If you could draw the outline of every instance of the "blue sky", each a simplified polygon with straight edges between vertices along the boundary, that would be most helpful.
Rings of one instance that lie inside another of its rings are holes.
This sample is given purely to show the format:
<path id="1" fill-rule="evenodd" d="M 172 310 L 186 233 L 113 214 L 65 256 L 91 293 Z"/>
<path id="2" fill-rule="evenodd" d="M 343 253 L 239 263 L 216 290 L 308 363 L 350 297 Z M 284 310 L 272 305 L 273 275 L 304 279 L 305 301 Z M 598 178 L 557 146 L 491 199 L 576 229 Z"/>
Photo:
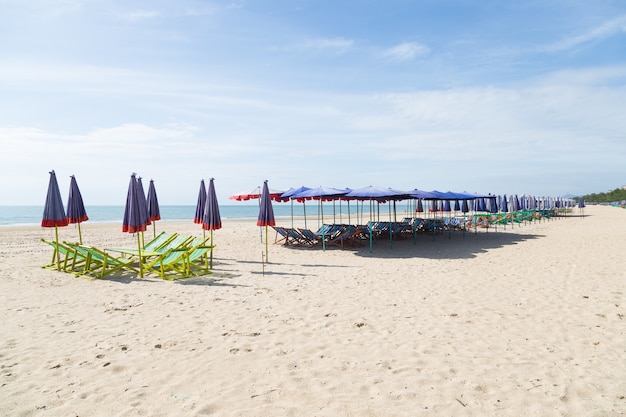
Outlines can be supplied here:
<path id="1" fill-rule="evenodd" d="M 267 179 L 274 190 L 305 185 L 360 188 L 369 185 L 395 188 L 546 196 L 577 195 L 607 190 L 626 185 L 626 3 L 622 0 L 493 1 L 489 0 L 342 0 L 139 1 L 133 0 L 0 0 L 0 137 L 3 158 L 0 167 L 0 205 L 44 204 L 50 169 L 55 169 L 65 199 L 71 174 L 76 176 L 86 205 L 124 205 L 130 173 L 137 172 L 147 184 L 153 178 L 161 204 L 195 204 L 200 180 L 213 177 L 220 202 L 225 204 L 229 195 L 253 188 Z"/>

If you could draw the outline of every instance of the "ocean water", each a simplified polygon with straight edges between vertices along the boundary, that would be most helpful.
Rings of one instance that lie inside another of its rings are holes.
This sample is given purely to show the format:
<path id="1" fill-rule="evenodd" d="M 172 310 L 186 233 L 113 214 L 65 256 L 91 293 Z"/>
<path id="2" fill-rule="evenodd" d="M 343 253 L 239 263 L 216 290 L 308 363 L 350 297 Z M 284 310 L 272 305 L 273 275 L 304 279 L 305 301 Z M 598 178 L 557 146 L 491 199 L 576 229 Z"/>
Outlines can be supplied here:
<path id="1" fill-rule="evenodd" d="M 371 209 L 372 213 L 381 214 L 389 213 L 389 206 L 384 204 L 369 206 L 367 202 L 363 204 L 350 203 L 349 211 L 346 202 L 326 203 L 322 207 L 324 218 L 347 221 L 348 215 L 353 216 L 369 214 Z M 0 226 L 19 225 L 40 225 L 42 220 L 43 206 L 0 206 Z M 280 218 L 288 218 L 292 216 L 302 216 L 306 214 L 307 218 L 313 217 L 317 218 L 320 212 L 319 206 L 315 201 L 306 204 L 285 202 L 287 203 L 272 203 L 275 217 Z M 86 211 L 90 222 L 117 222 L 121 223 L 124 212 L 124 206 L 86 206 Z M 223 205 L 219 206 L 221 219 L 257 219 L 259 210 L 257 205 L 241 204 L 239 205 Z M 193 221 L 196 206 L 181 206 L 160 206 L 161 221 Z M 398 206 L 398 214 L 404 209 L 402 205 L 402 209 Z"/>

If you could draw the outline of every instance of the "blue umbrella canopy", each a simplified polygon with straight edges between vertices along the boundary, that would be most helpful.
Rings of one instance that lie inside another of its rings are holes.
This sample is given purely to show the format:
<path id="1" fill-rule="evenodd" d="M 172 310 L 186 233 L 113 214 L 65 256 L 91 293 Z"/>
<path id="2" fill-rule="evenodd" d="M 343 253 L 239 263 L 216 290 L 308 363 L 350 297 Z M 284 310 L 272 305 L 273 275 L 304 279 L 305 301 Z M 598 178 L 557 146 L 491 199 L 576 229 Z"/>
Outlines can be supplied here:
<path id="1" fill-rule="evenodd" d="M 156 221 L 161 219 L 160 214 L 160 210 L 157 196 L 156 191 L 153 180 L 150 180 L 148 191 L 146 199 L 147 222 L 148 224 L 152 223 L 153 227 L 153 236 L 156 237 Z"/>
<path id="2" fill-rule="evenodd" d="M 311 199 L 331 200 L 340 198 L 346 194 L 350 190 L 344 189 L 340 189 L 329 187 L 321 187 L 312 188 L 295 193 L 290 197 L 294 198 Z"/>
<path id="3" fill-rule="evenodd" d="M 199 224 L 203 223 L 203 219 L 207 197 L 207 193 L 204 180 L 201 180 L 196 209 L 194 219 L 194 223 Z"/>
<path id="4" fill-rule="evenodd" d="M 54 169 L 50 174 L 49 184 L 47 194 L 42 220 L 41 227 L 55 227 L 55 241 L 58 246 L 58 227 L 67 226 L 68 222 L 64 209 Z M 55 249 L 55 255 L 57 263 L 57 269 L 61 271 L 60 262 L 60 255 L 59 251 Z"/>
<path id="5" fill-rule="evenodd" d="M 501 207 L 500 207 L 502 212 L 508 212 L 508 203 L 506 194 L 504 194 L 502 200 Z"/>
<path id="6" fill-rule="evenodd" d="M 261 198 L 257 223 L 257 226 L 275 226 L 275 219 L 269 190 L 266 179 L 264 183 L 261 195 Z"/>
<path id="7" fill-rule="evenodd" d="M 271 197 L 268 186 L 267 182 L 269 181 L 265 180 L 262 190 L 257 223 L 257 226 L 265 226 L 265 241 L 266 245 L 265 260 L 269 259 L 268 258 L 269 245 L 268 240 L 268 226 L 275 226 L 275 219 L 272 205 L 271 201 Z"/>
<path id="8" fill-rule="evenodd" d="M 152 221 L 161 220 L 160 214 L 160 210 L 157 196 L 153 180 L 150 180 L 146 202 L 148 215 L 148 219 Z"/>
<path id="9" fill-rule="evenodd" d="M 362 199 L 364 200 L 371 199 L 383 202 L 389 200 L 400 200 L 412 198 L 408 192 L 400 191 L 389 188 L 369 186 L 350 190 L 342 196 L 346 198 Z"/>
<path id="10" fill-rule="evenodd" d="M 72 175 L 71 177 L 67 208 L 67 217 L 69 224 L 78 224 L 79 237 L 79 241 L 82 245 L 82 233 L 80 227 L 80 223 L 89 219 L 86 212 L 81 194 L 76 181 L 75 176 Z"/>
<path id="11" fill-rule="evenodd" d="M 138 189 L 140 184 L 137 179 L 135 174 L 133 173 L 130 180 L 127 195 L 122 227 L 122 231 L 130 233 L 142 232 L 146 230 L 147 222 L 146 214 L 145 199 L 141 198 Z"/>
<path id="12" fill-rule="evenodd" d="M 222 225 L 218 202 L 214 184 L 214 180 L 212 177 L 209 182 L 208 190 L 202 222 L 203 234 L 205 230 L 210 230 L 210 245 L 213 246 L 213 231 L 220 229 Z M 213 263 L 213 249 L 210 252 L 210 266 L 212 269 Z"/>
<path id="13" fill-rule="evenodd" d="M 44 209 L 41 226 L 44 227 L 58 227 L 67 226 L 69 223 L 65 213 L 62 200 L 54 169 L 50 174 L 49 184 Z"/>
<path id="14" fill-rule="evenodd" d="M 68 223 L 72 224 L 79 223 L 89 220 L 85 209 L 84 204 L 81 193 L 78 186 L 74 174 L 71 177 L 69 193 L 67 205 L 67 215 Z"/>
<path id="15" fill-rule="evenodd" d="M 282 193 L 278 199 L 280 201 L 286 201 L 295 199 L 296 200 L 301 201 L 305 201 L 302 199 L 295 196 L 306 191 L 310 190 L 310 188 L 308 187 L 302 186 L 294 190 L 293 188 Z"/>
<path id="16" fill-rule="evenodd" d="M 202 224 L 202 228 L 205 230 L 216 230 L 221 229 L 222 225 L 216 193 L 214 185 L 214 179 L 210 178 L 209 184 L 205 207 Z"/>
<path id="17" fill-rule="evenodd" d="M 150 225 L 151 221 L 149 215 L 146 200 L 147 202 L 146 197 L 143 186 L 141 177 L 137 177 L 137 191 L 140 201 L 141 199 L 140 204 L 142 207 L 142 221 L 143 221 L 147 224 L 145 225 Z M 143 204 L 141 204 L 141 201 L 143 201 Z"/>

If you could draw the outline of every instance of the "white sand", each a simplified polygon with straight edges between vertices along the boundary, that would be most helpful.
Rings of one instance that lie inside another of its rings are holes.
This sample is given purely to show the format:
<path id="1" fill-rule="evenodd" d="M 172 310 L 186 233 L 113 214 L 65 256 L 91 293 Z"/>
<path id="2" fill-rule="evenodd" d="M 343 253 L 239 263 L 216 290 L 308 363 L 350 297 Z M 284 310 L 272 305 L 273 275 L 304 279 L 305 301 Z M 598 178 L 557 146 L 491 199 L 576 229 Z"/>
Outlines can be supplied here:
<path id="1" fill-rule="evenodd" d="M 626 302 L 624 294 L 626 271 L 626 210 L 609 207 L 586 207 L 584 218 L 572 217 L 466 235 L 419 236 L 417 241 L 377 241 L 371 254 L 367 248 L 299 249 L 270 244 L 269 264 L 263 269 L 259 229 L 251 222 L 227 222 L 215 233 L 216 261 L 213 275 L 174 282 L 124 277 L 89 280 L 39 267 L 50 262 L 51 248 L 38 241 L 53 236 L 53 228 L 0 228 L 0 416 L 529 416 L 612 416 L 626 414 Z M 99 247 L 133 245 L 134 236 L 122 233 L 119 225 L 86 224 L 81 225 L 85 242 Z M 195 224 L 159 222 L 156 229 L 201 235 L 201 229 Z M 61 240 L 76 240 L 77 230 L 72 226 L 58 230 Z"/>

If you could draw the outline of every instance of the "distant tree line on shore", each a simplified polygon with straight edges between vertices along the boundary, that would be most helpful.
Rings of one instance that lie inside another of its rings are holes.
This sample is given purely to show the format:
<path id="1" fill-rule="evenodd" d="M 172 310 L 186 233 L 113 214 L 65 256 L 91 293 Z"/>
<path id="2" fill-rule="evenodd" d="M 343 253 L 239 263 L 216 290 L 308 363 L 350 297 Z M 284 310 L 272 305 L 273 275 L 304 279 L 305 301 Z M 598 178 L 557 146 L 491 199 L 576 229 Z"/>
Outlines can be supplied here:
<path id="1" fill-rule="evenodd" d="M 610 203 L 614 202 L 618 202 L 626 200 L 626 190 L 622 188 L 617 188 L 613 190 L 606 193 L 594 193 L 582 196 L 585 202 Z M 575 199 L 578 200 L 578 198 Z"/>

